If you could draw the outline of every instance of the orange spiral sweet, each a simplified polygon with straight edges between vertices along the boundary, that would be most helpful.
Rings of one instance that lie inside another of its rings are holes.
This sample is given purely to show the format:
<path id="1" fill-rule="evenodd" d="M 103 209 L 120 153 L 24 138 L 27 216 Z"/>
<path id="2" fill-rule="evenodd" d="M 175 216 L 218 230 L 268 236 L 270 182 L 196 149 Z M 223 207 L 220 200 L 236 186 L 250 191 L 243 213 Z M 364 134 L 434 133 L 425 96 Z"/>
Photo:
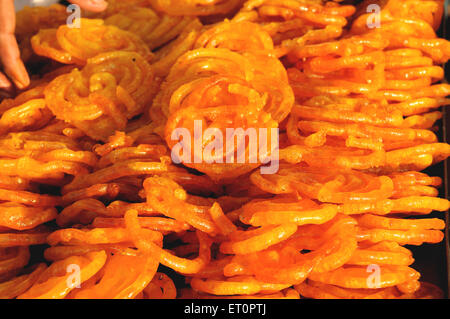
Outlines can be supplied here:
<path id="1" fill-rule="evenodd" d="M 74 22 L 81 24 L 79 28 L 71 27 L 67 25 L 63 25 L 56 29 L 44 29 L 31 39 L 31 43 L 36 54 L 50 58 L 62 63 L 84 65 L 88 59 L 92 58 L 101 53 L 121 50 L 122 51 L 137 52 L 147 61 L 151 60 L 152 54 L 144 42 L 139 37 L 132 33 L 120 29 L 114 26 L 104 24 L 103 20 L 95 19 L 81 19 Z"/>
<path id="2" fill-rule="evenodd" d="M 156 87 L 152 69 L 148 63 L 137 53 L 121 51 L 116 51 L 99 55 L 89 60 L 85 67 L 80 72 L 77 68 L 70 73 L 56 78 L 46 87 L 45 94 L 48 107 L 58 118 L 71 123 L 90 136 L 102 140 L 106 139 L 116 130 L 125 128 L 127 120 L 143 112 L 154 94 L 154 89 L 147 89 L 144 85 Z M 93 127 L 94 119 L 97 124 Z"/>

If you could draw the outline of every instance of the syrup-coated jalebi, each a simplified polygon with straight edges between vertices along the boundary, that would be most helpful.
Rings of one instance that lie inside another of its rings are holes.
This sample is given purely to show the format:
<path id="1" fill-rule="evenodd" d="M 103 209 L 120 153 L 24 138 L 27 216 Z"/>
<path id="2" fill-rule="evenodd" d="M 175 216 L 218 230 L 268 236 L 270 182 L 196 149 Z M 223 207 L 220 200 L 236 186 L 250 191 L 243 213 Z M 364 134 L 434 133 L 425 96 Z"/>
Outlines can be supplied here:
<path id="1" fill-rule="evenodd" d="M 62 25 L 56 29 L 41 29 L 38 34 L 32 37 L 31 43 L 36 54 L 50 58 L 64 64 L 73 64 L 82 65 L 86 64 L 87 60 L 94 57 L 99 54 L 118 50 L 139 53 L 145 60 L 149 61 L 152 59 L 152 55 L 146 44 L 136 35 L 132 33 L 118 28 L 112 25 L 105 25 L 104 20 L 94 19 L 81 19 L 74 22 L 80 24 L 79 28 L 67 25 Z"/>
<path id="2" fill-rule="evenodd" d="M 48 108 L 54 113 L 57 118 L 72 124 L 80 129 L 87 135 L 98 140 L 105 140 L 117 130 L 125 129 L 128 119 L 141 114 L 148 105 L 154 95 L 157 84 L 151 66 L 136 52 L 114 51 L 101 54 L 89 59 L 81 71 L 76 69 L 69 73 L 59 76 L 48 85 L 45 90 L 45 98 Z"/>

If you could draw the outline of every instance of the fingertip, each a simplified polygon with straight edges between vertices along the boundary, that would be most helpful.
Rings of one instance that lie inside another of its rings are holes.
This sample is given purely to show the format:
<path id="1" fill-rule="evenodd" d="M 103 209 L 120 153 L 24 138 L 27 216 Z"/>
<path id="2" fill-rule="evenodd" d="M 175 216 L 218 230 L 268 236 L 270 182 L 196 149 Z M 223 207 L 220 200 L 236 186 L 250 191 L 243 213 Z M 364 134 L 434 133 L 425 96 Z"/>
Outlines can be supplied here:
<path id="1" fill-rule="evenodd" d="M 8 79 L 4 74 L 0 72 L 0 90 L 10 90 L 12 87 L 11 83 Z"/>
<path id="2" fill-rule="evenodd" d="M 7 74 L 8 74 L 15 86 L 19 89 L 23 89 L 29 86 L 30 82 L 30 79 L 27 71 L 22 61 L 20 60 L 13 64 L 11 68 L 6 68 L 5 70 Z"/>
<path id="3" fill-rule="evenodd" d="M 27 79 L 23 79 L 19 80 L 14 79 L 13 81 L 16 87 L 21 90 L 27 88 L 30 84 L 30 80 L 28 77 Z"/>
<path id="4" fill-rule="evenodd" d="M 12 97 L 14 92 L 14 88 L 12 84 L 4 74 L 0 72 L 0 101 L 5 98 L 10 98 Z"/>
<path id="5" fill-rule="evenodd" d="M 26 69 L 24 65 L 22 63 L 22 68 L 20 72 L 19 82 L 17 86 L 19 87 L 17 88 L 23 89 L 29 86 L 30 84 L 30 78 Z"/>
<path id="6" fill-rule="evenodd" d="M 102 0 L 73 0 L 69 2 L 71 2 L 78 5 L 83 9 L 93 12 L 101 12 L 107 9 L 108 4 L 106 1 Z"/>
<path id="7" fill-rule="evenodd" d="M 30 79 L 27 71 L 20 57 L 20 51 L 16 40 L 13 34 L 2 35 L 1 42 L 2 46 L 2 50 L 0 55 L 0 59 L 3 65 L 3 73 L 4 71 L 2 82 L 5 83 L 8 81 L 8 83 L 13 82 L 17 88 L 22 89 L 26 88 L 30 83 Z M 10 82 L 6 76 L 7 75 L 11 81 Z"/>
<path id="8" fill-rule="evenodd" d="M 96 1 L 99 3 L 95 6 L 97 6 L 97 10 L 100 12 L 106 10 L 108 6 L 108 5 L 107 1 L 101 0 L 100 1 Z"/>

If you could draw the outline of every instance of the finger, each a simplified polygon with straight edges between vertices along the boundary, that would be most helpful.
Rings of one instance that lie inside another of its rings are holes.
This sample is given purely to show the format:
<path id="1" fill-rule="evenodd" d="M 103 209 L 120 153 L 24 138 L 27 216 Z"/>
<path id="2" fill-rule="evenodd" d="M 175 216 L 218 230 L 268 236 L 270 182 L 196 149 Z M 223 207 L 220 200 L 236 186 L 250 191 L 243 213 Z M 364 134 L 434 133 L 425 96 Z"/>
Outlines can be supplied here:
<path id="1" fill-rule="evenodd" d="M 15 29 L 15 16 L 14 1 L 12 0 L 4 0 L 0 1 L 0 34 L 13 34 Z"/>
<path id="2" fill-rule="evenodd" d="M 71 3 L 79 5 L 81 8 L 87 10 L 87 11 L 98 12 L 104 11 L 107 7 L 107 2 L 103 0 L 69 0 Z"/>
<path id="3" fill-rule="evenodd" d="M 4 74 L 0 72 L 0 90 L 10 90 L 12 87 L 10 82 Z"/>
<path id="4" fill-rule="evenodd" d="M 5 72 L 18 88 L 22 89 L 29 85 L 30 81 L 24 65 L 20 58 L 20 52 L 14 35 L 15 23 L 15 16 L 14 1 L 10 0 L 0 1 L 0 60 L 3 65 Z M 3 76 L 2 83 L 6 83 L 7 79 Z"/>
<path id="5" fill-rule="evenodd" d="M 20 57 L 20 52 L 14 35 L 10 34 L 0 34 L 0 58 L 4 67 L 4 71 L 9 77 L 13 81 L 17 88 L 21 89 L 26 88 L 30 84 L 30 80 L 26 69 Z"/>
<path id="6" fill-rule="evenodd" d="M 14 93 L 14 88 L 12 84 L 5 75 L 1 72 L 0 73 L 0 101 L 5 98 L 9 98 L 13 97 Z"/>

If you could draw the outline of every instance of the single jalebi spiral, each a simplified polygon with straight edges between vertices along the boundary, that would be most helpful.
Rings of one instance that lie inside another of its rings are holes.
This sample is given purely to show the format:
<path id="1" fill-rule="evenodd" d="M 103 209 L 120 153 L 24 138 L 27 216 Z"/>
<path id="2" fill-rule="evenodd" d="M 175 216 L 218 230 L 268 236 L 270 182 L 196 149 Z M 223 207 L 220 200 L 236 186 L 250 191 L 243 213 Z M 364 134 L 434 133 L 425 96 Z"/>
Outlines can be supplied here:
<path id="1" fill-rule="evenodd" d="M 87 135 L 99 140 L 105 140 L 117 130 L 124 129 L 128 119 L 142 113 L 149 104 L 155 92 L 157 85 L 151 66 L 136 52 L 116 51 L 102 54 L 88 60 L 86 66 L 80 71 L 76 68 L 70 73 L 58 77 L 45 88 L 45 98 L 48 108 L 54 113 L 57 118 L 72 124 L 82 130 Z"/>
<path id="2" fill-rule="evenodd" d="M 32 37 L 31 42 L 34 52 L 39 55 L 44 56 L 57 61 L 61 63 L 82 65 L 86 64 L 87 60 L 101 53 L 116 51 L 122 51 L 135 52 L 141 55 L 145 60 L 150 61 L 153 57 L 147 45 L 136 35 L 111 25 L 105 25 L 104 21 L 99 19 L 88 19 L 82 18 L 73 23 L 79 23 L 79 27 L 67 25 L 62 25 L 56 29 L 41 29 L 38 34 Z"/>
<path id="3" fill-rule="evenodd" d="M 236 52 L 257 51 L 275 53 L 272 41 L 269 35 L 257 24 L 245 21 L 241 22 L 231 22 L 228 20 L 212 25 L 204 25 L 197 19 L 193 19 L 186 25 L 181 23 L 184 28 L 177 38 L 165 46 L 156 51 L 153 66 L 157 75 L 166 77 L 169 73 L 171 68 L 178 58 L 190 50 L 204 48 L 225 48 Z M 166 33 L 168 37 L 173 33 Z M 172 30 L 178 30 L 178 27 Z"/>

